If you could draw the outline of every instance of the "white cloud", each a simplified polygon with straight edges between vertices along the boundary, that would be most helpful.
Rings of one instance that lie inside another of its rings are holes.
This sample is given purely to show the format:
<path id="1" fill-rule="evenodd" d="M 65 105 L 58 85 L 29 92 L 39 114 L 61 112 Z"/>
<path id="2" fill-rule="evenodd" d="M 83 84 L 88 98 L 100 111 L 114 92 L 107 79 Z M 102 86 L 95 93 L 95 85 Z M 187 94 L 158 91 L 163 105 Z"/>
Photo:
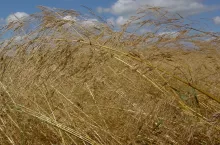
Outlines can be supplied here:
<path id="1" fill-rule="evenodd" d="M 68 16 L 64 16 L 62 19 L 66 21 L 73 22 L 79 21 L 78 20 L 75 16 L 67 15 Z M 66 28 L 72 27 L 70 26 L 73 24 L 68 23 L 67 23 L 63 26 Z"/>
<path id="2" fill-rule="evenodd" d="M 15 36 L 14 38 L 14 42 L 22 42 L 25 38 L 25 36 Z"/>
<path id="3" fill-rule="evenodd" d="M 84 27 L 93 27 L 98 26 L 98 22 L 99 23 L 97 19 L 88 19 L 86 20 L 82 20 L 81 22 Z"/>
<path id="4" fill-rule="evenodd" d="M 170 32 L 168 31 L 164 32 L 161 32 L 157 35 L 164 37 L 170 38 L 174 38 L 178 36 L 179 34 L 179 32 L 171 31 Z"/>
<path id="5" fill-rule="evenodd" d="M 96 19 L 88 19 L 82 18 L 80 19 L 74 16 L 66 15 L 68 16 L 63 17 L 63 20 L 72 21 L 77 23 L 83 26 L 84 27 L 95 27 L 99 25 L 99 21 Z M 72 25 L 70 24 L 65 25 L 68 27 Z"/>
<path id="6" fill-rule="evenodd" d="M 17 12 L 15 13 L 10 15 L 6 18 L 6 22 L 8 23 L 16 21 L 24 20 L 26 18 L 30 16 L 26 13 L 24 12 Z"/>
<path id="7" fill-rule="evenodd" d="M 109 7 L 105 8 L 101 7 L 98 7 L 97 10 L 100 13 L 110 13 L 114 15 L 114 18 L 112 17 L 108 19 L 107 18 L 107 22 L 112 24 L 117 27 L 122 25 L 128 22 L 128 18 L 136 13 L 138 9 L 144 6 L 150 6 L 161 7 L 168 11 L 172 13 L 177 13 L 181 15 L 182 16 L 188 16 L 197 14 L 217 9 L 218 6 L 210 6 L 206 5 L 201 1 L 203 0 L 118 0 Z M 140 31 L 143 31 L 143 32 L 140 33 L 144 33 L 144 30 L 144 29 Z"/>
<path id="8" fill-rule="evenodd" d="M 142 6 L 147 5 L 151 6 L 162 7 L 167 8 L 168 11 L 180 13 L 182 15 L 192 15 L 196 14 L 210 10 L 212 10 L 215 8 L 212 6 L 208 6 L 204 4 L 203 4 L 201 0 L 118 0 L 109 8 L 103 8 L 99 7 L 97 10 L 99 11 L 97 12 L 110 12 L 116 15 L 129 15 L 136 12 L 136 10 Z"/>
<path id="9" fill-rule="evenodd" d="M 139 6 L 138 7 L 139 3 L 145 3 L 145 1 L 144 0 L 142 1 L 143 0 L 139 1 L 141 0 L 136 1 L 128 0 L 119 0 L 113 4 L 110 9 L 110 10 L 113 14 L 122 15 L 126 14 L 127 12 L 127 14 L 133 12 L 135 12 Z"/>
<path id="10" fill-rule="evenodd" d="M 111 25 L 115 26 L 116 22 L 115 24 L 115 18 L 113 17 L 111 17 L 107 19 L 107 23 Z"/>
<path id="11" fill-rule="evenodd" d="M 213 18 L 213 20 L 215 24 L 220 25 L 220 16 L 217 16 Z"/>
<path id="12" fill-rule="evenodd" d="M 121 25 L 126 24 L 124 23 L 128 22 L 128 18 L 127 18 L 123 16 L 119 16 L 116 20 L 116 24 L 120 26 Z"/>
<path id="13" fill-rule="evenodd" d="M 78 18 L 68 15 L 64 17 L 63 16 L 63 20 L 72 21 L 76 21 L 77 19 Z"/>
<path id="14" fill-rule="evenodd" d="M 111 17 L 107 19 L 107 23 L 109 24 L 117 27 L 125 24 L 129 21 L 128 17 L 124 16 L 118 16 L 117 18 Z"/>

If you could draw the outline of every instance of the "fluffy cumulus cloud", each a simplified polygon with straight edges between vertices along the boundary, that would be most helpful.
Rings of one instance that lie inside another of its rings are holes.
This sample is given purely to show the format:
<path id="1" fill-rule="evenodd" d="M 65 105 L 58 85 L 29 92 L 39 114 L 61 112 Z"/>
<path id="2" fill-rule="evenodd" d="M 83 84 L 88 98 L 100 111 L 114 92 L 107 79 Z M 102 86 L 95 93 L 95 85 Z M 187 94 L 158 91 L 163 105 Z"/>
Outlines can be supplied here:
<path id="1" fill-rule="evenodd" d="M 180 14 L 187 15 L 191 15 L 203 12 L 214 9 L 214 7 L 208 6 L 202 3 L 201 0 L 118 0 L 109 8 L 103 8 L 99 7 L 97 10 L 99 11 L 97 12 L 110 12 L 117 15 L 123 15 L 133 13 L 140 7 L 146 5 L 152 6 L 161 7 L 167 8 L 168 11 L 182 13 Z"/>
<path id="2" fill-rule="evenodd" d="M 76 21 L 78 19 L 75 17 L 73 17 L 69 15 L 65 16 L 64 15 L 63 19 L 69 21 Z"/>
<path id="3" fill-rule="evenodd" d="M 86 27 L 93 27 L 98 26 L 98 22 L 99 23 L 97 19 L 89 19 L 81 21 L 82 25 Z"/>
<path id="4" fill-rule="evenodd" d="M 165 32 L 161 32 L 157 34 L 160 36 L 170 38 L 174 38 L 178 36 L 179 34 L 179 32 L 171 31 L 167 31 Z"/>
<path id="5" fill-rule="evenodd" d="M 139 8 L 146 5 L 150 6 L 161 7 L 165 8 L 167 11 L 179 13 L 180 15 L 185 16 L 193 15 L 208 11 L 216 9 L 216 7 L 203 4 L 201 0 L 117 0 L 113 5 L 108 8 L 106 8 L 98 7 L 97 10 L 99 13 L 110 13 L 114 14 L 114 15 L 119 18 L 115 18 L 115 22 L 113 23 L 119 24 L 119 25 L 124 23 L 126 18 L 127 18 L 132 14 L 134 14 L 137 10 Z"/>
<path id="6" fill-rule="evenodd" d="M 15 36 L 14 39 L 15 42 L 22 42 L 25 38 L 25 36 Z"/>
<path id="7" fill-rule="evenodd" d="M 26 18 L 30 16 L 26 13 L 24 12 L 17 12 L 15 13 L 10 15 L 6 18 L 6 22 L 8 23 L 16 21 L 24 20 Z"/>
<path id="8" fill-rule="evenodd" d="M 126 23 L 127 21 L 128 23 L 128 18 L 127 18 L 123 16 L 119 16 L 116 20 L 116 24 L 118 25 L 122 25 Z"/>
<path id="9" fill-rule="evenodd" d="M 215 24 L 220 25 L 220 16 L 217 16 L 213 18 L 213 20 Z"/>
<path id="10" fill-rule="evenodd" d="M 107 23 L 114 26 L 115 24 L 115 18 L 113 17 L 111 17 L 107 19 Z"/>
<path id="11" fill-rule="evenodd" d="M 68 15 L 62 18 L 65 20 L 70 21 L 72 21 L 78 23 L 83 26 L 86 27 L 95 27 L 99 25 L 99 21 L 96 19 L 78 19 L 78 18 L 74 16 L 75 17 Z M 72 25 L 67 25 L 70 26 Z"/>
<path id="12" fill-rule="evenodd" d="M 127 23 L 129 21 L 129 17 L 123 16 L 118 16 L 117 18 L 111 17 L 107 19 L 107 23 L 114 26 L 120 26 Z"/>

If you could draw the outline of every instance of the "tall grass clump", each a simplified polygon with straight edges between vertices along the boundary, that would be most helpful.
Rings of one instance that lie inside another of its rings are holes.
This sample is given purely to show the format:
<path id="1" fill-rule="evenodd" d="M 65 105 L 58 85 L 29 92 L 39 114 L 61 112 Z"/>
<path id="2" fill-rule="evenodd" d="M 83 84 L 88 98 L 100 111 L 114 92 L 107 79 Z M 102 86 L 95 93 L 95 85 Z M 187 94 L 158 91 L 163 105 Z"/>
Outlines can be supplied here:
<path id="1" fill-rule="evenodd" d="M 15 145 L 24 144 L 63 144 L 67 145 L 74 144 L 133 145 L 160 144 L 216 144 L 220 144 L 220 43 L 219 34 L 204 31 L 192 27 L 195 22 L 185 19 L 178 14 L 169 13 L 160 8 L 144 7 L 138 10 L 136 15 L 131 17 L 127 23 L 120 28 L 115 28 L 91 12 L 94 22 L 88 21 L 84 15 L 72 10 L 53 9 L 39 6 L 40 12 L 21 20 L 13 21 L 1 28 L 0 34 L 4 39 L 0 45 L 0 144 L 11 144 Z M 144 33 L 139 32 L 143 29 L 148 30 Z"/>

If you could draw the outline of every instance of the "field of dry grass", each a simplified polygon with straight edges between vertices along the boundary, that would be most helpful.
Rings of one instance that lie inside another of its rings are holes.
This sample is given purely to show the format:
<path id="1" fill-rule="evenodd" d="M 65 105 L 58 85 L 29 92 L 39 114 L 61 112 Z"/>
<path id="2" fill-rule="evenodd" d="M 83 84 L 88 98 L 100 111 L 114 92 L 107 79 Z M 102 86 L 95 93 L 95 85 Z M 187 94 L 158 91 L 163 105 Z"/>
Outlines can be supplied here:
<path id="1" fill-rule="evenodd" d="M 16 145 L 72 145 L 77 144 L 108 145 L 134 145 L 165 144 L 216 145 L 220 144 L 220 38 L 218 34 L 200 31 L 187 25 L 185 19 L 178 15 L 166 15 L 157 8 L 146 8 L 139 11 L 136 17 L 132 17 L 130 22 L 123 26 L 121 30 L 116 32 L 111 26 L 100 20 L 97 26 L 89 27 L 81 25 L 75 21 L 61 19 L 65 16 L 73 16 L 80 17 L 77 12 L 70 10 L 51 9 L 40 6 L 41 12 L 30 16 L 27 20 L 12 22 L 1 29 L 1 34 L 9 33 L 13 36 L 1 43 L 0 56 L 0 144 L 5 145 L 9 144 Z M 142 35 L 126 32 L 146 26 L 156 30 Z M 179 33 L 174 37 L 166 35 L 156 35 L 159 29 L 175 30 Z M 15 40 L 22 35 L 22 41 Z M 212 40 L 206 41 L 211 36 Z"/>

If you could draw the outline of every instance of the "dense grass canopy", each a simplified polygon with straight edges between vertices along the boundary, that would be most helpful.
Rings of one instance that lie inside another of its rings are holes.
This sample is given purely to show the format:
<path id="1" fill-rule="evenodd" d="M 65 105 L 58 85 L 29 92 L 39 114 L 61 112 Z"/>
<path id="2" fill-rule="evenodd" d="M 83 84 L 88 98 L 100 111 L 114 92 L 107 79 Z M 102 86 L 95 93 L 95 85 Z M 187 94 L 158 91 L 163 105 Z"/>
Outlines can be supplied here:
<path id="1" fill-rule="evenodd" d="M 2 27 L 0 33 L 3 39 L 0 46 L 0 144 L 7 144 L 104 144 L 128 144 L 132 145 L 157 144 L 220 144 L 220 38 L 218 34 L 209 32 L 192 27 L 194 22 L 184 18 L 178 14 L 169 13 L 160 8 L 146 6 L 138 10 L 136 15 L 132 16 L 127 23 L 119 28 L 113 26 L 91 12 L 89 16 L 72 10 L 53 9 L 39 6 L 40 13 L 33 14 L 26 18 L 13 21 Z"/>

